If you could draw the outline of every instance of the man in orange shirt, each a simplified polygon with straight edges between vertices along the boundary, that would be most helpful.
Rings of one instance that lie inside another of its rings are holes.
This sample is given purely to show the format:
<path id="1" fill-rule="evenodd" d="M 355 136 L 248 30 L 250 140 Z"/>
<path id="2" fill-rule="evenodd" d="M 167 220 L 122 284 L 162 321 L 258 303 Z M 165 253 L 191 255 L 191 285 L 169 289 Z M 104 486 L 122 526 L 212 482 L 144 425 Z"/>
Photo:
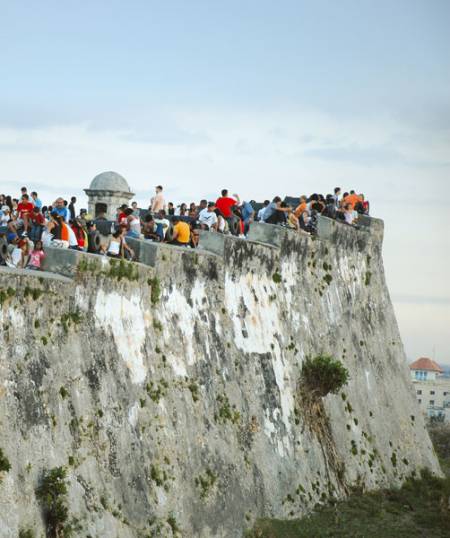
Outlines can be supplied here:
<path id="1" fill-rule="evenodd" d="M 353 210 L 357 202 L 362 202 L 362 201 L 361 197 L 356 194 L 354 190 L 351 190 L 349 195 L 345 198 L 345 204 L 349 204 L 351 205 L 351 209 Z"/>
<path id="2" fill-rule="evenodd" d="M 295 208 L 294 214 L 297 218 L 298 219 L 307 208 L 307 197 L 304 195 L 300 197 L 300 202 L 296 209 Z"/>

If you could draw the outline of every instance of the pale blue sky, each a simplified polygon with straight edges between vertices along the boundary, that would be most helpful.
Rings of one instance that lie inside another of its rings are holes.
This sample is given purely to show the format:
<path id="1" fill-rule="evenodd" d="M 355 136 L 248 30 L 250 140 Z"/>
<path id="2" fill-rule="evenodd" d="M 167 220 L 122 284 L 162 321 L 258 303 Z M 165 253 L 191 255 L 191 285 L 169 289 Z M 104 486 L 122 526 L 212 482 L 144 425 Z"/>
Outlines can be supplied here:
<path id="1" fill-rule="evenodd" d="M 187 202 L 206 196 L 213 198 L 224 185 L 248 198 L 331 190 L 336 184 L 366 192 L 372 203 L 374 215 L 386 219 L 385 261 L 386 271 L 408 356 L 430 355 L 435 345 L 437 360 L 450 363 L 450 286 L 448 277 L 450 264 L 450 53 L 450 2 L 442 0 L 266 1 L 189 2 L 117 1 L 0 1 L 0 191 L 17 189 L 24 183 L 41 191 L 43 196 L 79 194 L 99 171 L 114 169 L 126 177 L 142 203 L 146 203 L 155 184 L 163 183 L 172 199 Z"/>

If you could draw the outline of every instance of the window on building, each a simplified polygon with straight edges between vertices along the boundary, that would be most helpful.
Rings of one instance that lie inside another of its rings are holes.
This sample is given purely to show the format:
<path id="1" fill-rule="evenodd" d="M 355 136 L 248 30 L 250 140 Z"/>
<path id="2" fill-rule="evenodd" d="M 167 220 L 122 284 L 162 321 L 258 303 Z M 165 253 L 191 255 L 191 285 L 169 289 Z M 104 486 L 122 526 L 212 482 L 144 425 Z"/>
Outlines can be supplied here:
<path id="1" fill-rule="evenodd" d="M 447 396 L 448 394 L 449 393 L 444 391 L 443 394 L 443 396 Z"/>
<path id="2" fill-rule="evenodd" d="M 422 394 L 422 390 L 417 390 L 417 394 L 420 395 Z"/>
<path id="3" fill-rule="evenodd" d="M 431 390 L 430 393 L 430 395 L 435 395 L 435 391 Z"/>
<path id="4" fill-rule="evenodd" d="M 435 401 L 434 400 L 430 400 L 429 403 L 430 405 L 434 405 L 435 403 Z"/>
<path id="5" fill-rule="evenodd" d="M 420 399 L 418 399 L 418 403 L 421 404 L 422 400 Z"/>

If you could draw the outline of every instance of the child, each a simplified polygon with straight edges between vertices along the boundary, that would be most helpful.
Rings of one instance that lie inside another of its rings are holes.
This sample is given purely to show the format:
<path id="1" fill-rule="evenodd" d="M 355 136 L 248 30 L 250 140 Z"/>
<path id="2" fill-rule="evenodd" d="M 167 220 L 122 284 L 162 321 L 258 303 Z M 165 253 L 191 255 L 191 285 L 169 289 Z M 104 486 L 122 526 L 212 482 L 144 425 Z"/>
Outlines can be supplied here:
<path id="1" fill-rule="evenodd" d="M 45 254 L 43 250 L 43 242 L 39 239 L 35 244 L 34 248 L 31 252 L 27 266 L 27 269 L 36 270 L 42 270 L 41 265 L 42 262 L 45 257 Z"/>
<path id="2" fill-rule="evenodd" d="M 15 247 L 12 251 L 10 257 L 6 262 L 9 267 L 18 268 L 25 268 L 28 260 L 29 252 L 29 244 L 28 239 L 24 238 L 19 240 L 15 240 Z"/>

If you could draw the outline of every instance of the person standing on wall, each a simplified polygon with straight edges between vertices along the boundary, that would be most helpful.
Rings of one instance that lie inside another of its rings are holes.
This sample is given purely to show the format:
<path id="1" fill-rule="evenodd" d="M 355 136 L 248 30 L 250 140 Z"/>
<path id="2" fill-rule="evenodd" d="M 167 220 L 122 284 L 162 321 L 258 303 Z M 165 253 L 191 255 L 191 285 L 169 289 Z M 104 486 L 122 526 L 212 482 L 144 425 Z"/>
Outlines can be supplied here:
<path id="1" fill-rule="evenodd" d="M 72 196 L 70 202 L 68 206 L 68 208 L 70 215 L 70 220 L 74 221 L 76 217 L 76 213 L 75 204 L 77 200 L 75 196 Z"/>
<path id="2" fill-rule="evenodd" d="M 165 200 L 162 191 L 163 191 L 163 187 L 161 185 L 157 185 L 155 189 L 155 195 L 151 200 L 150 210 L 152 214 L 156 214 L 160 211 L 165 209 Z"/>

